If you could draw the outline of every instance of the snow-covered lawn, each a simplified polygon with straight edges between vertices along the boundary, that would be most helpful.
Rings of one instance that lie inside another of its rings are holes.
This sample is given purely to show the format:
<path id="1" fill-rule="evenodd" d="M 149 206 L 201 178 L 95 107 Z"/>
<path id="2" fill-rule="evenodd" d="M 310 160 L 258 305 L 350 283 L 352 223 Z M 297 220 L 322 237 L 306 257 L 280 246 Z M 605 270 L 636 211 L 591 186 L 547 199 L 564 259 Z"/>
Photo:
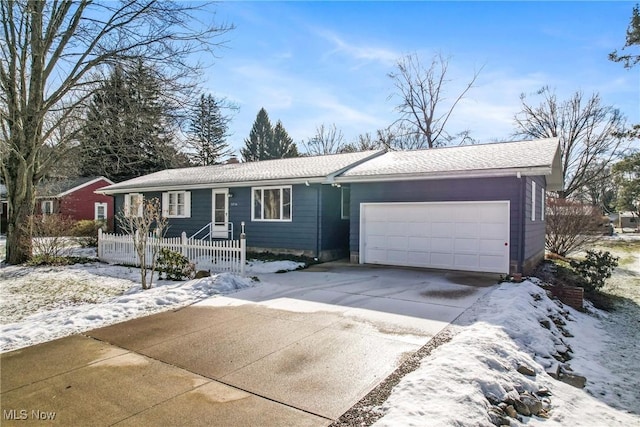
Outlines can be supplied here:
<path id="1" fill-rule="evenodd" d="M 513 426 L 531 425 L 550 426 L 621 426 L 640 425 L 640 389 L 637 376 L 640 356 L 640 239 L 622 236 L 628 244 L 620 244 L 621 238 L 603 239 L 602 247 L 621 257 L 621 265 L 607 285 L 607 291 L 621 297 L 616 311 L 606 313 L 590 307 L 588 313 L 579 312 L 550 300 L 534 278 L 519 284 L 504 283 L 489 292 L 450 326 L 455 336 L 423 359 L 418 369 L 403 377 L 383 406 L 371 409 L 383 415 L 377 425 L 421 425 L 492 426 L 490 413 L 497 414 L 493 403 L 513 401 L 529 394 L 538 397 L 545 410 L 541 415 L 507 419 Z M 6 351 L 125 320 L 190 304 L 202 299 L 259 284 L 248 278 L 225 274 L 183 282 L 155 281 L 152 290 L 140 291 L 137 268 L 111 266 L 96 262 L 64 267 L 5 267 L 0 269 L 0 310 L 1 316 L 0 351 Z M 298 263 L 282 261 L 270 263 L 250 261 L 246 275 L 297 269 Z M 585 389 L 575 388 L 551 377 L 547 372 L 556 372 L 559 365 L 587 378 Z M 518 373 L 518 367 L 526 366 L 535 370 L 535 376 Z M 560 353 L 570 354 L 569 366 L 555 359 Z"/>
<path id="2" fill-rule="evenodd" d="M 223 295 L 257 284 L 253 280 L 226 273 L 189 281 L 178 281 L 159 280 L 155 276 L 153 289 L 141 291 L 139 268 L 115 266 L 97 262 L 67 266 L 51 267 L 6 266 L 0 269 L 0 352 L 8 351 L 122 321 L 188 305 L 215 295 Z M 271 272 L 294 270 L 305 265 L 294 261 L 280 261 L 268 262 L 252 260 L 247 265 L 247 275 Z M 95 250 L 78 248 L 73 251 L 74 256 L 95 256 Z"/>

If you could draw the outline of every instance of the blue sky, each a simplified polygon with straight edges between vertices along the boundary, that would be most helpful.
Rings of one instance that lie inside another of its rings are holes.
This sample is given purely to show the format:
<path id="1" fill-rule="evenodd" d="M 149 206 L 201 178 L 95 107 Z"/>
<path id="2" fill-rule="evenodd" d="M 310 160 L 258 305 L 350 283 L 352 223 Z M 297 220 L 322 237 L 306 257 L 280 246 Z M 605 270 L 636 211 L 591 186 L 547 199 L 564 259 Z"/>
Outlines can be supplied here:
<path id="1" fill-rule="evenodd" d="M 555 89 L 560 98 L 565 98 L 577 90 L 600 94 L 604 104 L 618 107 L 632 123 L 640 123 L 640 65 L 630 71 L 608 60 L 607 53 L 622 46 L 634 2 L 225 2 L 212 5 L 218 22 L 233 23 L 237 28 L 224 36 L 226 43 L 205 75 L 205 90 L 234 102 L 241 108 L 233 117 L 229 141 L 235 150 L 242 147 L 260 107 L 266 108 L 273 123 L 280 119 L 296 143 L 313 137 L 317 126 L 335 124 L 349 142 L 361 134 L 385 127 L 397 119 L 392 81 L 387 77 L 397 59 L 408 53 L 418 53 L 427 65 L 437 52 L 450 56 L 448 93 L 453 96 L 479 68 L 483 67 L 475 86 L 455 111 L 448 127 L 450 134 L 469 129 L 473 138 L 485 142 L 509 138 L 513 131 L 513 116 L 519 109 L 521 93 L 530 94 L 546 85 Z"/>

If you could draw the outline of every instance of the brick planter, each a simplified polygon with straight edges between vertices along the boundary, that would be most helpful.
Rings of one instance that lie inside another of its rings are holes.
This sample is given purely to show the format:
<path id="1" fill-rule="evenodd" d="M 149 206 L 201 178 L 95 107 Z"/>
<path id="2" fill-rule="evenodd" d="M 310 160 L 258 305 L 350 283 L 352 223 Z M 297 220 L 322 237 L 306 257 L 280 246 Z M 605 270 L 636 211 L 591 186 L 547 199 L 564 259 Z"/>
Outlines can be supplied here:
<path id="1" fill-rule="evenodd" d="M 556 286 L 558 285 L 549 287 L 549 289 L 554 296 L 560 299 L 561 302 L 568 305 L 577 310 L 582 310 L 583 308 L 584 289 L 580 287 L 568 286 Z"/>

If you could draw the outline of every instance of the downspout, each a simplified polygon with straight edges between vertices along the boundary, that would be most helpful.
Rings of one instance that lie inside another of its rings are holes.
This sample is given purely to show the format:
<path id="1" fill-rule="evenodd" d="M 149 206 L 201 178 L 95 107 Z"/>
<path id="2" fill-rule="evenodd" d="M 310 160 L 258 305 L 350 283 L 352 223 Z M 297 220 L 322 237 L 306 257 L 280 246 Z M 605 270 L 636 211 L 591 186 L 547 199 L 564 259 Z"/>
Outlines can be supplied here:
<path id="1" fill-rule="evenodd" d="M 525 242 L 525 229 L 524 224 L 526 220 L 526 178 L 521 177 L 520 173 L 516 176 L 521 180 L 520 191 L 520 201 L 519 206 L 520 214 L 519 229 L 518 227 L 519 239 L 518 255 L 517 266 L 517 271 L 515 272 L 522 273 L 523 271 L 523 266 Z"/>

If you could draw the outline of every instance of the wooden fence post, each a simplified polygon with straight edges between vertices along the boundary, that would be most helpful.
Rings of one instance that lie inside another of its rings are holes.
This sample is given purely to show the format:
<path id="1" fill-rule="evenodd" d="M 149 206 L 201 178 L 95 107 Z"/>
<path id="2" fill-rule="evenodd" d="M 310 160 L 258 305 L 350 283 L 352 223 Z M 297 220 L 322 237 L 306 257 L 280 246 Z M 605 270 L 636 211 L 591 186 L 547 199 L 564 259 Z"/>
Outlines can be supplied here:
<path id="1" fill-rule="evenodd" d="M 187 236 L 185 231 L 184 230 L 181 234 L 181 254 L 186 257 L 187 257 L 187 243 L 188 241 Z"/>
<path id="2" fill-rule="evenodd" d="M 240 275 L 244 275 L 245 271 L 246 257 L 246 244 L 245 223 L 243 220 L 241 223 L 240 245 L 241 249 L 240 266 Z"/>
<path id="3" fill-rule="evenodd" d="M 103 233 L 102 228 L 98 228 L 98 239 L 97 256 L 99 260 L 102 260 L 103 251 L 102 246 L 103 245 L 102 236 Z"/>

